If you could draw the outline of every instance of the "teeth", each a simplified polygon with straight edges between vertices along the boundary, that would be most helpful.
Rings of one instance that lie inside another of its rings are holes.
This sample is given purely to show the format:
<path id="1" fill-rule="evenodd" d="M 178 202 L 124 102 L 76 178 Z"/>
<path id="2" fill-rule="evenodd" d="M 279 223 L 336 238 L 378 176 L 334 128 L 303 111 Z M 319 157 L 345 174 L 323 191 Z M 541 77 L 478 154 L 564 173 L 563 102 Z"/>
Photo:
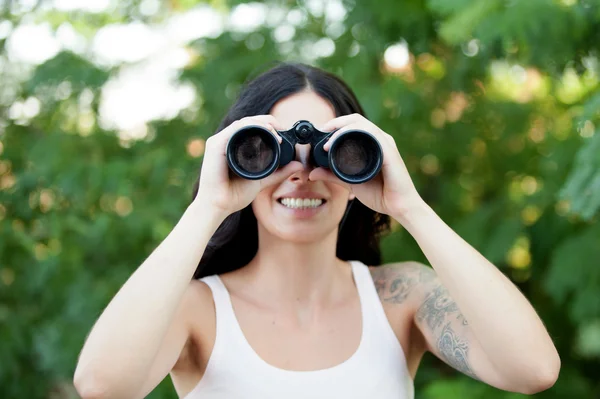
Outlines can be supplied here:
<path id="1" fill-rule="evenodd" d="M 304 198 L 306 199 L 296 198 L 283 198 L 280 202 L 285 206 L 289 208 L 297 209 L 308 208 L 315 208 L 319 206 L 323 203 L 323 199 L 312 199 Z"/>

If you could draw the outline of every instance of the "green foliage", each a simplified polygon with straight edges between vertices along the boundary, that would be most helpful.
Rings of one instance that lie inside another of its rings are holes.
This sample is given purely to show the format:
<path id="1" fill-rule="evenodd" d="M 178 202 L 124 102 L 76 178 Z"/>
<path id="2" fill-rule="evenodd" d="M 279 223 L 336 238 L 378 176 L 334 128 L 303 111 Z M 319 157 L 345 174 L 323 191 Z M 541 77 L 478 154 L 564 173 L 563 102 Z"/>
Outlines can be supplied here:
<path id="1" fill-rule="evenodd" d="M 596 134 L 584 144 L 577 154 L 575 161 L 575 165 L 565 185 L 560 193 L 561 197 L 568 200 L 572 203 L 572 211 L 580 215 L 586 219 L 591 219 L 600 207 L 600 134 Z"/>
<path id="2" fill-rule="evenodd" d="M 249 32 L 228 29 L 213 38 L 203 37 L 181 44 L 191 59 L 177 71 L 177 82 L 192 87 L 197 100 L 177 114 L 148 122 L 146 135 L 130 136 L 101 122 L 101 106 L 105 88 L 135 63 L 106 67 L 88 51 L 81 54 L 65 50 L 34 68 L 8 58 L 6 42 L 0 38 L 0 227 L 0 397 L 5 398 L 75 398 L 71 382 L 78 353 L 95 319 L 127 278 L 169 232 L 189 202 L 201 160 L 197 147 L 214 131 L 244 82 L 279 60 L 304 60 L 339 74 L 355 90 L 370 119 L 393 136 L 421 195 L 450 226 L 508 275 L 530 299 L 547 326 L 562 356 L 562 374 L 554 388 L 535 396 L 542 398 L 600 398 L 598 371 L 600 367 L 600 229 L 597 222 L 600 203 L 600 100 L 599 81 L 600 5 L 591 0 L 421 0 L 343 1 L 347 13 L 342 21 L 331 20 L 331 10 L 314 1 L 263 1 L 268 13 L 265 24 Z M 1 14 L 16 25 L 29 21 L 46 22 L 55 30 L 67 24 L 89 41 L 101 27 L 138 21 L 163 28 L 171 17 L 208 5 L 227 14 L 244 0 L 200 2 L 175 0 L 161 4 L 152 14 L 141 1 L 122 1 L 104 12 L 61 11 L 39 6 L 33 10 L 19 9 L 19 2 L 7 2 Z M 416 379 L 417 398 L 518 398 L 523 396 L 500 391 L 456 373 L 427 355 Z M 385 261 L 425 260 L 417 244 L 400 225 L 382 241 Z M 411 53 L 408 64 L 394 67 L 383 62 L 387 47 L 405 40 Z M 168 377 L 149 397 L 170 399 L 176 396 Z M 277 40 L 277 28 L 299 17 L 291 40 Z M 328 37 L 336 44 L 333 53 L 320 56 L 311 44 Z M 40 109 L 28 116 L 18 111 L 26 106 Z"/>
<path id="3" fill-rule="evenodd" d="M 427 386 L 424 391 L 423 397 L 427 399 L 455 399 L 470 398 L 475 399 L 479 398 L 484 399 L 523 399 L 529 396 L 520 394 L 501 391 L 492 392 L 484 386 L 472 380 L 460 379 L 458 380 L 442 380 L 434 382 Z"/>
<path id="4" fill-rule="evenodd" d="M 589 267 L 590 260 L 597 262 L 597 252 L 600 245 L 600 225 L 597 224 L 586 228 L 564 240 L 555 250 L 551 264 L 548 271 L 546 283 L 548 292 L 551 292 L 554 298 L 561 303 L 568 303 L 570 307 L 569 316 L 578 322 L 584 324 L 590 320 L 594 320 L 600 312 L 600 297 L 598 289 L 600 282 L 600 267 Z"/>
<path id="5" fill-rule="evenodd" d="M 98 90 L 105 84 L 109 77 L 109 74 L 95 66 L 92 62 L 70 52 L 61 52 L 56 56 L 37 67 L 31 77 L 23 86 L 25 95 L 38 91 L 45 86 L 53 88 L 62 82 L 69 82 L 75 94 L 79 94 L 83 89 L 88 88 L 94 90 Z"/>

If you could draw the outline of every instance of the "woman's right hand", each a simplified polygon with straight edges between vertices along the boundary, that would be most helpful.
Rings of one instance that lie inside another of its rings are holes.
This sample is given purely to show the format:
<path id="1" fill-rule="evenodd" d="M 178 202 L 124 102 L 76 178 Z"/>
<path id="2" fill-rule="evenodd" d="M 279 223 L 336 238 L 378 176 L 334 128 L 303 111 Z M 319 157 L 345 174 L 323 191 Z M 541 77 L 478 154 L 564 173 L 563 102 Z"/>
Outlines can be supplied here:
<path id="1" fill-rule="evenodd" d="M 261 180 L 247 180 L 230 173 L 226 156 L 226 148 L 228 141 L 233 134 L 243 127 L 251 125 L 260 125 L 269 130 L 277 139 L 280 144 L 282 140 L 276 130 L 283 130 L 275 118 L 270 115 L 260 115 L 243 118 L 234 122 L 224 129 L 211 137 L 206 141 L 205 152 L 202 164 L 199 187 L 195 202 L 201 202 L 204 206 L 208 206 L 225 217 L 244 208 L 252 202 L 260 191 L 272 185 L 280 183 L 293 174 L 303 169 L 303 165 L 297 161 L 293 161 Z"/>

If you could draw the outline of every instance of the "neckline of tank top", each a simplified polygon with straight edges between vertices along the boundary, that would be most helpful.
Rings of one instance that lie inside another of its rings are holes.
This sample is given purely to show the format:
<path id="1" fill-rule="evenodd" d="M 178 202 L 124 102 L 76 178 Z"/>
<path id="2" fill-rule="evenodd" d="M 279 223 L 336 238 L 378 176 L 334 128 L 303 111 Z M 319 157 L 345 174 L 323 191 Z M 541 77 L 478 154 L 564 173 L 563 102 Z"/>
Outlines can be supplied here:
<path id="1" fill-rule="evenodd" d="M 277 375 L 278 378 L 300 378 L 323 379 L 333 378 L 336 375 L 345 373 L 363 364 L 361 360 L 366 352 L 369 341 L 367 337 L 369 329 L 369 324 L 366 318 L 367 315 L 365 311 L 366 306 L 367 294 L 365 284 L 365 277 L 361 269 L 362 268 L 368 271 L 367 266 L 358 261 L 349 261 L 351 268 L 355 285 L 359 299 L 361 318 L 361 335 L 359 343 L 355 351 L 348 358 L 341 362 L 332 366 L 324 368 L 312 370 L 293 370 L 281 368 L 271 364 L 264 360 L 254 349 L 248 341 L 240 325 L 234 310 L 229 292 L 218 275 L 214 276 L 227 296 L 228 308 L 233 317 L 234 328 L 242 345 L 250 357 L 258 366 L 263 368 L 265 372 L 271 372 Z"/>

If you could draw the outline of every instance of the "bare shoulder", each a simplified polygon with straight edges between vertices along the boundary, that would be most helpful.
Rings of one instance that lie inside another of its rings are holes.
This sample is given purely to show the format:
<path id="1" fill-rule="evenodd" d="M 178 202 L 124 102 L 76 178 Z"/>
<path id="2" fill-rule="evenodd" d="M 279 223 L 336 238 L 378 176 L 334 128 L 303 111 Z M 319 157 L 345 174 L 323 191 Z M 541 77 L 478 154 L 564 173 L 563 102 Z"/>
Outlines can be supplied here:
<path id="1" fill-rule="evenodd" d="M 422 291 L 420 288 L 436 279 L 436 275 L 431 267 L 415 261 L 405 262 L 391 263 L 369 268 L 380 299 L 384 305 L 402 304 L 412 300 L 418 301 L 418 297 Z"/>
<path id="2" fill-rule="evenodd" d="M 212 294 L 211 290 L 207 284 L 199 280 L 194 280 L 190 281 L 186 291 L 186 296 L 188 296 L 197 299 L 202 299 L 209 301 L 209 305 L 212 304 Z"/>
<path id="3" fill-rule="evenodd" d="M 206 329 L 210 330 L 215 324 L 215 307 L 212 292 L 209 286 L 205 283 L 199 280 L 192 280 L 189 284 L 184 298 L 187 317 L 190 323 L 192 335 L 205 335 Z"/>
<path id="4" fill-rule="evenodd" d="M 208 285 L 201 281 L 197 280 L 191 280 L 185 291 L 181 304 L 181 311 L 185 314 L 185 318 L 189 327 L 189 336 L 184 348 L 174 368 L 174 371 L 195 369 L 202 368 L 202 356 L 206 351 L 210 352 L 214 343 L 214 338 L 216 327 L 216 318 L 213 299 L 212 292 Z"/>
<path id="5" fill-rule="evenodd" d="M 201 281 L 197 280 L 191 280 L 186 288 L 180 304 L 180 310 L 188 323 L 193 326 L 195 320 L 202 315 L 211 312 L 214 308 L 214 304 L 211 290 L 208 285 Z"/>

